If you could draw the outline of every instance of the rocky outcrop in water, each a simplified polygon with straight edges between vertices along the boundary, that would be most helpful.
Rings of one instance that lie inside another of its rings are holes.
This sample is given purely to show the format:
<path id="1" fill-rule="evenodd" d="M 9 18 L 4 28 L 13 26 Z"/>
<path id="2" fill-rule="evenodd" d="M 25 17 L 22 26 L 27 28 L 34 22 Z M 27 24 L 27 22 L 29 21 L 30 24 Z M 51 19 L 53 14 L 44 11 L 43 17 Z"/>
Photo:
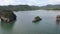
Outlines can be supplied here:
<path id="1" fill-rule="evenodd" d="M 43 20 L 38 16 L 34 18 L 33 22 L 37 22 L 41 20 Z"/>
<path id="2" fill-rule="evenodd" d="M 16 15 L 12 12 L 14 11 L 8 10 L 2 10 L 1 12 L 0 10 L 0 15 L 1 21 L 7 22 L 11 22 L 16 20 Z"/>
<path id="3" fill-rule="evenodd" d="M 57 14 L 56 21 L 60 21 L 60 15 L 58 15 Z"/>

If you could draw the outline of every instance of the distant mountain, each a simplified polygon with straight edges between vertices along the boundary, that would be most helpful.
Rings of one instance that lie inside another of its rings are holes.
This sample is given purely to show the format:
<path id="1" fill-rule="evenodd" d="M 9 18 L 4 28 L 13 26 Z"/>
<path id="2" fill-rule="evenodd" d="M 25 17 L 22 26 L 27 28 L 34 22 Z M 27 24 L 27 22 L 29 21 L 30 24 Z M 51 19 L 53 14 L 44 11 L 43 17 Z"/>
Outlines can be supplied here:
<path id="1" fill-rule="evenodd" d="M 36 10 L 40 8 L 38 6 L 34 6 L 24 5 L 9 5 L 7 6 L 0 6 L 0 10 L 5 10 L 6 9 L 16 11 L 20 11 L 31 10 Z"/>
<path id="2" fill-rule="evenodd" d="M 48 5 L 40 7 L 40 9 L 44 9 L 51 10 L 60 10 L 60 5 Z"/>

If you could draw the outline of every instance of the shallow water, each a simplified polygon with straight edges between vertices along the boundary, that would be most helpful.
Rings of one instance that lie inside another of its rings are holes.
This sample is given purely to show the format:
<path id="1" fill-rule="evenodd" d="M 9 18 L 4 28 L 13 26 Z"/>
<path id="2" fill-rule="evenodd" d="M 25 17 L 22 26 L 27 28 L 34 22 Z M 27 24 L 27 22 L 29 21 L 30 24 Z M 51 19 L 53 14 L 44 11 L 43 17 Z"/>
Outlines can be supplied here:
<path id="1" fill-rule="evenodd" d="M 17 15 L 17 19 L 15 23 L 11 24 L 2 23 L 0 20 L 1 23 L 0 24 L 0 34 L 60 34 L 60 23 L 58 22 L 56 22 L 56 16 L 59 15 L 60 15 L 60 11 L 54 10 L 37 10 L 33 11 L 25 11 L 13 12 Z M 35 19 L 33 18 L 37 16 L 39 16 L 43 19 L 42 20 L 36 23 L 32 22 L 32 20 Z"/>

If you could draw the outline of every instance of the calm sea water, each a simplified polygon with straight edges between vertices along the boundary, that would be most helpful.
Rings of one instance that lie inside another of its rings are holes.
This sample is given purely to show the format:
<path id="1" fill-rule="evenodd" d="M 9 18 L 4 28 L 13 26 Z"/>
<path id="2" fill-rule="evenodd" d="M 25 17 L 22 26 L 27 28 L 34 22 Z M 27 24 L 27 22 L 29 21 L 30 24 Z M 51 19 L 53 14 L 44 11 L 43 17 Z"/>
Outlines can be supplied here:
<path id="1" fill-rule="evenodd" d="M 16 19 L 15 23 L 11 24 L 3 23 L 0 21 L 0 34 L 60 34 L 60 23 L 58 22 L 56 22 L 56 16 L 59 15 L 60 15 L 60 11 L 54 10 L 37 10 L 33 11 L 22 11 L 14 12 L 17 16 L 17 21 Z M 33 23 L 32 20 L 35 19 L 33 18 L 37 16 L 39 16 L 43 19 L 42 20 L 36 23 Z"/>

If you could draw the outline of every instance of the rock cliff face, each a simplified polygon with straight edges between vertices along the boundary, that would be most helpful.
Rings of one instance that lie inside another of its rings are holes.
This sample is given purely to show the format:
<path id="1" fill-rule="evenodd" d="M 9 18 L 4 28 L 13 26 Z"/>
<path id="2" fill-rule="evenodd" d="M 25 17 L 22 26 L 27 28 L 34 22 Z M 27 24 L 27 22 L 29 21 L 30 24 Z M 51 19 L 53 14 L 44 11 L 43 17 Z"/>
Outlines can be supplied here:
<path id="1" fill-rule="evenodd" d="M 0 10 L 0 15 L 1 21 L 7 22 L 11 22 L 15 20 L 16 20 L 16 15 L 12 12 L 14 11 L 8 10 L 2 10 L 1 12 Z"/>

